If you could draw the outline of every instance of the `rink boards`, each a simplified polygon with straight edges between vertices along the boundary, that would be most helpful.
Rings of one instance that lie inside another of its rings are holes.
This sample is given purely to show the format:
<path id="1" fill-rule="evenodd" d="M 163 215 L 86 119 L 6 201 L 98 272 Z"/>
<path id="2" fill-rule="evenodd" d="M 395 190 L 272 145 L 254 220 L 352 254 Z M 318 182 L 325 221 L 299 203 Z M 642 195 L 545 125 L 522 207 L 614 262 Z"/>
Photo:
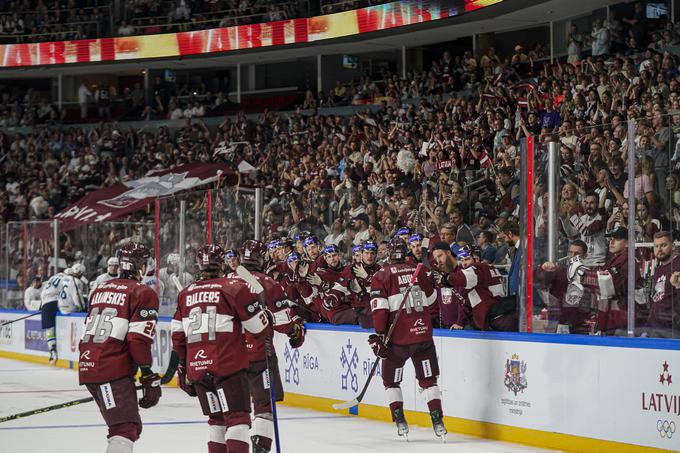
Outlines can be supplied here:
<path id="1" fill-rule="evenodd" d="M 440 383 L 447 426 L 452 431 L 552 448 L 575 451 L 653 451 L 657 449 L 680 451 L 680 341 L 531 334 L 514 334 L 440 331 L 435 337 L 440 367 Z M 352 399 L 363 387 L 374 359 L 366 340 L 369 332 L 354 326 L 309 325 L 304 346 L 296 350 L 289 347 L 286 337 L 276 334 L 275 341 L 287 403 L 331 411 L 331 403 Z M 46 362 L 47 351 L 38 316 L 0 328 L 0 356 Z M 78 357 L 78 340 L 82 332 L 83 316 L 59 316 L 57 326 L 58 348 L 62 366 L 74 368 Z M 419 393 L 412 365 L 408 362 L 403 371 L 402 389 L 409 422 L 429 426 L 426 404 Z M 348 411 L 353 414 L 387 420 L 389 416 L 381 378 L 377 375 L 371 384 L 362 404 Z M 165 368 L 171 349 L 170 320 L 164 317 L 159 323 L 154 349 L 154 368 L 160 371 Z M 16 319 L 27 312 L 0 312 L 0 320 Z"/>

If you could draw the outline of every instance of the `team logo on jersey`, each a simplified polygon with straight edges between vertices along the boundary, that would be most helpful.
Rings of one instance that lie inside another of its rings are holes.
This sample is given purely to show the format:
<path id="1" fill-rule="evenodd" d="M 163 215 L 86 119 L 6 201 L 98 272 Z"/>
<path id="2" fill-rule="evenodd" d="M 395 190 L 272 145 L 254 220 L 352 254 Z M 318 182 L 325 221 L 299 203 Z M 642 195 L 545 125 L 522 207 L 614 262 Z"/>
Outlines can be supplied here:
<path id="1" fill-rule="evenodd" d="M 662 275 L 657 281 L 654 286 L 654 292 L 651 299 L 655 302 L 659 302 L 664 298 L 665 294 L 666 280 L 667 280 L 666 275 Z"/>
<path id="2" fill-rule="evenodd" d="M 284 378 L 286 383 L 291 383 L 292 381 L 295 385 L 299 385 L 300 382 L 299 365 L 298 366 L 300 354 L 299 349 L 295 348 L 290 348 L 288 344 L 285 345 L 284 354 L 285 365 Z"/>
<path id="3" fill-rule="evenodd" d="M 353 392 L 357 392 L 359 386 L 358 382 L 357 365 L 358 367 L 359 359 L 357 349 L 351 344 L 351 340 L 348 338 L 347 344 L 342 348 L 340 358 L 341 363 L 343 370 L 341 376 L 341 390 L 348 390 L 350 387 Z"/>
<path id="4" fill-rule="evenodd" d="M 207 359 L 207 357 L 205 352 L 206 351 L 202 349 L 198 351 L 197 352 L 195 355 L 194 360 L 203 359 Z"/>
<path id="5" fill-rule="evenodd" d="M 516 397 L 518 393 L 523 393 L 524 389 L 526 389 L 528 385 L 526 374 L 527 366 L 526 362 L 520 360 L 518 354 L 513 354 L 511 359 L 506 360 L 504 384 L 509 391 L 513 392 Z"/>

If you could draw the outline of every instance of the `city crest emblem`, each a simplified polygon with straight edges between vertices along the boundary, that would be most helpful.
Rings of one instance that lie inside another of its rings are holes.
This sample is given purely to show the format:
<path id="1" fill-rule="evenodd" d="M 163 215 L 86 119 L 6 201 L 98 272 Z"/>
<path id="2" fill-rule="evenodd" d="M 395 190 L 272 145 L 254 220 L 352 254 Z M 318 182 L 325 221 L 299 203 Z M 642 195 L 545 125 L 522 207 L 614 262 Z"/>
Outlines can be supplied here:
<path id="1" fill-rule="evenodd" d="M 518 354 L 513 354 L 511 359 L 506 360 L 504 384 L 509 391 L 513 392 L 515 396 L 526 389 L 528 385 L 526 375 L 527 364 L 523 361 L 520 361 Z"/>

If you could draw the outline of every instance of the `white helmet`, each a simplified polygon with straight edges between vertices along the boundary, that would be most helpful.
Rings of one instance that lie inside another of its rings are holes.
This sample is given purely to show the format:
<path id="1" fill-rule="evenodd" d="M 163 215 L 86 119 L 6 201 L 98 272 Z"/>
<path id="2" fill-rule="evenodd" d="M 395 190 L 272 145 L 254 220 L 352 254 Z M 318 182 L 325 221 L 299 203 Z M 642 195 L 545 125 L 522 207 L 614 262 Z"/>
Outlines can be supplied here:
<path id="1" fill-rule="evenodd" d="M 79 263 L 75 263 L 70 269 L 71 273 L 70 275 L 75 275 L 80 276 L 84 274 L 86 270 L 85 266 L 83 264 Z M 69 270 L 68 268 L 67 271 Z"/>
<path id="2" fill-rule="evenodd" d="M 180 260 L 180 258 L 179 254 L 175 253 L 171 253 L 167 256 L 166 261 L 168 265 L 173 264 L 179 264 Z"/>
<path id="3" fill-rule="evenodd" d="M 119 266 L 119 259 L 116 257 L 110 257 L 107 261 L 107 266 Z"/>

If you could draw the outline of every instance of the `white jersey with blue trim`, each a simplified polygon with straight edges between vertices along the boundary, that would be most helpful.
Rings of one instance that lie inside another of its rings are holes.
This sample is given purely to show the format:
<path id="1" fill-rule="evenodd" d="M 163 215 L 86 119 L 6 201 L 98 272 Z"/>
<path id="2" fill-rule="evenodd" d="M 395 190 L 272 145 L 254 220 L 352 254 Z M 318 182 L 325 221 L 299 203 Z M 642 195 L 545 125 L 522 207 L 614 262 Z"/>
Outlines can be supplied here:
<path id="1" fill-rule="evenodd" d="M 58 301 L 58 298 L 61 284 L 61 280 L 66 276 L 64 273 L 60 272 L 50 277 L 48 281 L 44 283 L 41 292 L 41 299 L 42 305 L 45 305 L 46 303 Z"/>
<path id="2" fill-rule="evenodd" d="M 83 291 L 83 282 L 78 278 L 67 275 L 66 274 L 62 279 L 59 287 L 58 302 L 59 310 L 63 313 L 67 314 L 82 311 L 84 307 L 83 304 L 84 302 L 82 297 Z"/>

